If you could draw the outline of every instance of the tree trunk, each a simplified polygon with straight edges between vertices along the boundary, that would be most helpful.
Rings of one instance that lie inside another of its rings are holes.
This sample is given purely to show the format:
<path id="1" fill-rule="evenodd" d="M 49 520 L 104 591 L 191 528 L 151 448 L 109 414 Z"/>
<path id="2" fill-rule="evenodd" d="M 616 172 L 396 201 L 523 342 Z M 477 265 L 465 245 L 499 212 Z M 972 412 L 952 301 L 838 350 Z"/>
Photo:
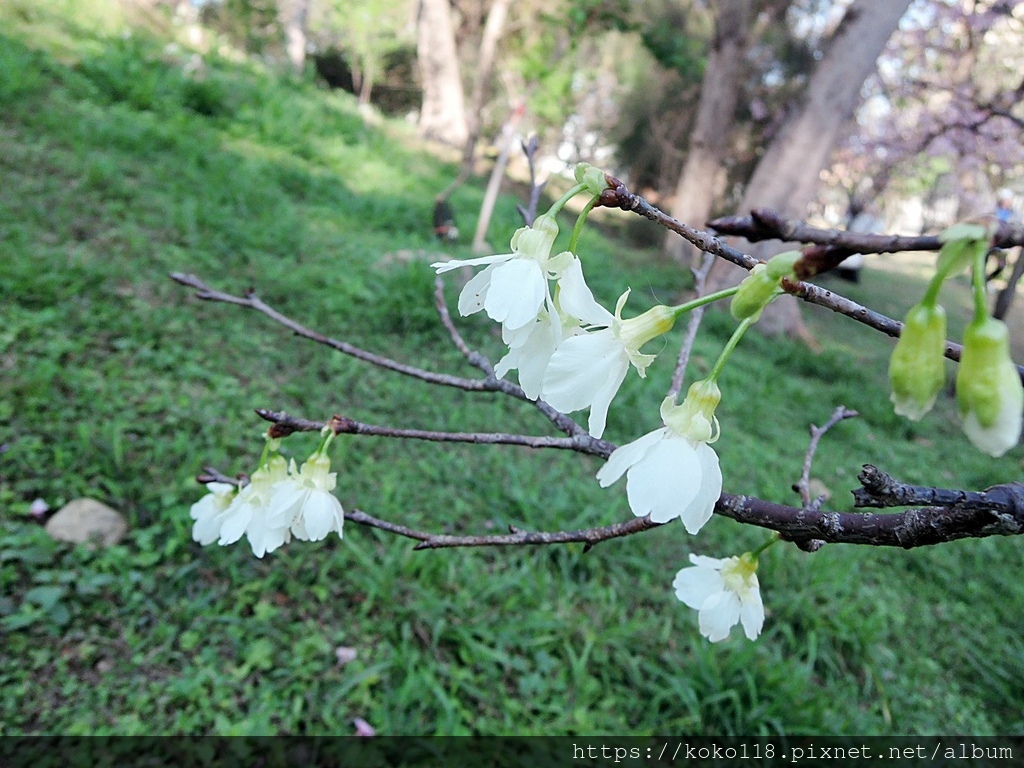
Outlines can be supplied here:
<path id="1" fill-rule="evenodd" d="M 824 168 L 845 124 L 851 119 L 858 104 L 863 83 L 874 69 L 876 60 L 910 4 L 910 0 L 855 0 L 848 9 L 809 81 L 800 105 L 791 113 L 759 162 L 747 186 L 739 210 L 745 212 L 756 207 L 771 207 L 791 216 L 804 217 L 817 191 L 820 173 Z M 766 310 L 759 325 L 765 333 L 781 333 L 811 339 L 794 298 L 784 295 Z M 746 272 L 719 260 L 712 273 L 708 289 L 715 290 L 737 283 Z M 744 249 L 761 259 L 766 259 L 784 247 L 770 241 L 751 246 L 744 243 Z"/>
<path id="2" fill-rule="evenodd" d="M 1010 309 L 1014 300 L 1017 286 L 1024 274 L 1024 248 L 1018 248 L 1016 258 L 1007 284 L 998 294 L 993 312 L 993 316 L 997 319 L 1004 320 Z"/>
<path id="3" fill-rule="evenodd" d="M 307 42 L 307 33 L 306 29 L 309 0 L 282 0 L 279 6 L 279 10 L 281 21 L 285 34 L 285 43 L 287 56 L 292 69 L 295 74 L 302 74 L 305 65 Z"/>
<path id="4" fill-rule="evenodd" d="M 477 59 L 474 83 L 468 119 L 468 136 L 464 153 L 464 162 L 470 165 L 481 132 L 482 114 L 488 85 L 493 71 L 498 43 L 502 35 L 506 18 L 512 0 L 493 0 L 482 35 Z"/>
<path id="5" fill-rule="evenodd" d="M 739 94 L 751 14 L 749 0 L 721 0 L 718 6 L 714 32 L 703 78 L 697 115 L 687 151 L 685 164 L 678 182 L 671 212 L 676 219 L 696 227 L 702 227 L 710 215 L 714 202 L 721 195 L 724 179 L 723 161 L 727 152 L 729 137 Z M 674 233 L 668 233 L 665 244 L 666 252 L 679 263 L 689 266 L 696 252 L 694 247 Z"/>
<path id="6" fill-rule="evenodd" d="M 420 133 L 424 137 L 462 148 L 468 137 L 464 93 L 460 72 L 449 0 L 421 0 L 418 15 L 417 55 L 423 90 L 423 98 L 420 119 Z"/>

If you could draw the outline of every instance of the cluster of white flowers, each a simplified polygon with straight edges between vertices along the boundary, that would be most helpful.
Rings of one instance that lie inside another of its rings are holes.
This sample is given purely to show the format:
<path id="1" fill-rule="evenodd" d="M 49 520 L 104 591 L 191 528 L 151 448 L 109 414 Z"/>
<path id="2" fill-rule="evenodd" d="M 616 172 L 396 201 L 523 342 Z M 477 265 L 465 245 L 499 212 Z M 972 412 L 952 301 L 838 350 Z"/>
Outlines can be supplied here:
<path id="1" fill-rule="evenodd" d="M 288 464 L 277 453 L 277 441 L 270 441 L 261 465 L 252 475 L 248 484 L 238 491 L 235 485 L 223 483 L 208 483 L 209 493 L 191 507 L 190 515 L 194 522 L 192 539 L 205 546 L 217 541 L 222 546 L 237 542 L 244 534 L 258 559 L 290 541 L 293 536 L 298 540 L 319 541 L 335 530 L 341 537 L 343 522 L 343 506 L 332 493 L 336 484 L 336 473 L 330 471 L 330 461 L 325 452 L 331 436 L 326 434 L 319 448 L 297 469 L 294 459 Z"/>
<path id="2" fill-rule="evenodd" d="M 551 255 L 558 232 L 553 210 L 513 235 L 510 254 L 432 264 L 439 274 L 466 266 L 486 266 L 464 286 L 457 303 L 463 316 L 483 311 L 500 325 L 507 352 L 494 369 L 499 377 L 517 369 L 524 393 L 531 399 L 541 399 L 565 414 L 589 408 L 588 432 L 595 437 L 603 436 L 610 405 L 632 366 L 642 378 L 655 356 L 640 351 L 646 343 L 671 330 L 678 315 L 689 307 L 656 306 L 635 318 L 623 319 L 622 312 L 630 292 L 628 288 L 619 298 L 613 314 L 598 303 L 584 280 L 582 261 L 571 250 Z M 715 375 L 692 385 L 682 405 L 667 397 L 660 408 L 664 426 L 614 451 L 596 476 L 602 487 L 609 487 L 625 474 L 627 497 L 632 513 L 661 524 L 680 518 L 688 532 L 695 535 L 710 518 L 723 488 L 718 456 L 710 445 L 718 438 L 719 428 L 714 412 L 721 398 Z M 746 562 L 751 578 L 730 575 L 735 571 L 720 565 L 716 592 L 700 581 L 701 600 L 676 585 L 679 599 L 700 611 L 700 631 L 714 642 L 726 638 L 729 627 L 742 619 L 748 637 L 755 638 L 762 628 L 764 610 L 734 609 L 734 604 L 761 604 L 755 575 L 757 557 L 749 553 L 723 562 L 700 557 L 699 564 Z M 795 257 L 790 255 L 784 269 L 775 264 L 773 274 L 758 275 L 763 295 L 745 300 L 756 312 L 777 293 L 779 279 L 791 270 Z M 577 170 L 577 180 L 590 182 L 587 191 L 600 194 L 593 168 Z"/>

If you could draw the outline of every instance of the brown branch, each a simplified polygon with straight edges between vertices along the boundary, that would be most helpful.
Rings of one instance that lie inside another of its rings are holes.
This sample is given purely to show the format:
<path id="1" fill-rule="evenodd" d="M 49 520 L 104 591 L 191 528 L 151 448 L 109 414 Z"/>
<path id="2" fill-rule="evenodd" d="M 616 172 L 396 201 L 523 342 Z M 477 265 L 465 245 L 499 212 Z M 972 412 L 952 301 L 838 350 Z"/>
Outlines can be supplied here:
<path id="1" fill-rule="evenodd" d="M 739 522 L 777 531 L 783 539 L 794 541 L 820 540 L 824 542 L 910 548 L 939 544 L 965 538 L 981 538 L 997 535 L 1019 535 L 1024 533 L 1024 483 L 1015 483 L 987 489 L 990 503 L 983 508 L 960 505 L 947 505 L 925 509 L 912 509 L 892 514 L 844 513 L 788 507 L 752 497 L 723 494 L 716 506 L 716 512 Z"/>
<path id="2" fill-rule="evenodd" d="M 329 425 L 336 434 L 350 434 L 441 442 L 460 442 L 464 443 L 517 445 L 532 448 L 549 448 L 569 450 L 606 457 L 611 451 L 601 445 L 604 441 L 587 442 L 575 439 L 502 433 L 480 433 L 446 432 L 385 427 L 358 422 L 347 417 L 337 415 L 325 422 L 313 421 L 291 416 L 288 413 L 256 408 L 257 415 L 273 424 L 270 430 L 271 437 L 280 438 L 296 432 L 318 432 Z"/>
<path id="3" fill-rule="evenodd" d="M 775 239 L 790 242 L 797 242 L 841 248 L 849 254 L 856 253 L 871 253 L 878 254 L 911 251 L 939 251 L 943 244 L 937 235 L 920 236 L 862 233 L 813 227 L 800 220 L 788 218 L 778 211 L 766 208 L 753 209 L 750 215 L 721 217 L 708 222 L 708 226 L 723 234 L 742 237 L 751 242 Z M 992 239 L 992 247 L 1009 248 L 1024 245 L 1024 224 L 1009 224 L 1001 221 Z"/>
<path id="4" fill-rule="evenodd" d="M 466 358 L 469 363 L 480 369 L 489 377 L 494 376 L 494 369 L 490 362 L 485 356 L 478 352 L 470 349 L 452 321 L 444 295 L 444 283 L 439 275 L 435 279 L 435 305 L 442 324 L 449 333 L 455 346 Z"/>
<path id="5" fill-rule="evenodd" d="M 702 305 L 691 311 L 688 321 L 687 328 L 677 361 L 670 387 L 666 396 L 677 398 L 681 390 L 698 331 L 707 305 Z M 706 279 L 715 261 L 714 254 L 705 253 L 701 265 L 692 270 L 694 277 L 694 299 L 699 298 L 704 295 Z"/>
<path id="6" fill-rule="evenodd" d="M 536 157 L 539 147 L 539 139 L 534 133 L 527 141 L 521 141 L 521 147 L 527 159 L 530 182 L 530 190 L 529 201 L 527 207 L 517 204 L 517 209 L 524 221 L 525 226 L 532 227 L 537 215 L 537 210 L 542 192 L 546 185 L 546 180 L 538 183 L 536 179 Z"/>
<path id="7" fill-rule="evenodd" d="M 987 489 L 982 495 L 965 492 L 942 492 L 965 494 L 965 501 L 926 509 L 913 509 L 891 514 L 843 513 L 791 507 L 748 496 L 722 494 L 715 507 L 715 512 L 742 523 L 777 531 L 783 539 L 802 544 L 818 540 L 823 542 L 909 548 L 939 544 L 970 537 L 981 538 L 997 535 L 1019 535 L 1024 533 L 1024 483 L 1012 483 Z M 570 531 L 528 532 L 513 528 L 508 535 L 453 536 L 420 531 L 378 519 L 358 510 L 345 513 L 346 519 L 420 541 L 417 549 L 487 546 L 538 545 L 584 542 L 588 548 L 601 541 L 635 534 L 661 527 L 647 517 L 635 518 L 607 526 Z M 211 468 L 197 478 L 201 483 L 224 482 L 245 485 L 249 480 L 244 474 L 232 479 Z"/>
<path id="8" fill-rule="evenodd" d="M 196 297 L 200 299 L 232 304 L 256 310 L 301 336 L 361 360 L 428 383 L 451 387 L 465 391 L 486 392 L 498 392 L 531 403 L 553 424 L 561 431 L 583 444 L 592 444 L 596 452 L 603 442 L 590 436 L 585 429 L 568 416 L 559 412 L 542 400 L 530 400 L 519 386 L 511 382 L 496 378 L 492 373 L 483 379 L 469 379 L 423 370 L 361 349 L 345 342 L 328 337 L 311 330 L 275 310 L 257 298 L 251 289 L 243 298 L 209 288 L 197 276 L 173 272 L 170 277 L 180 284 L 197 289 Z"/>
<path id="9" fill-rule="evenodd" d="M 545 532 L 525 531 L 509 526 L 510 534 L 457 536 L 420 531 L 378 519 L 358 510 L 345 513 L 345 519 L 417 540 L 416 550 L 464 547 L 495 546 L 547 545 L 573 543 L 586 543 L 585 552 L 599 542 L 631 535 L 655 528 L 662 524 L 652 523 L 649 517 L 635 518 L 606 526 L 571 531 Z"/>
<path id="10" fill-rule="evenodd" d="M 615 207 L 634 212 L 678 234 L 702 251 L 713 254 L 746 269 L 751 269 L 757 264 L 758 260 L 728 245 L 710 233 L 693 228 L 673 218 L 648 202 L 640 196 L 632 193 L 617 178 L 605 176 L 610 188 L 602 193 L 596 206 Z"/>
<path id="11" fill-rule="evenodd" d="M 832 414 L 828 421 L 820 427 L 811 424 L 809 428 L 811 436 L 804 460 L 800 480 L 793 486 L 793 490 L 799 493 L 805 509 L 819 509 L 825 497 L 811 498 L 810 491 L 810 476 L 812 465 L 820 440 L 834 425 L 843 420 L 855 417 L 859 415 L 856 411 L 846 409 L 841 404 Z"/>
<path id="12" fill-rule="evenodd" d="M 173 273 L 169 276 L 180 284 L 197 289 L 196 297 L 203 300 L 233 304 L 258 311 L 302 337 L 306 338 L 363 361 L 429 383 L 452 387 L 467 391 L 492 391 L 496 389 L 488 379 L 470 379 L 437 373 L 407 365 L 367 351 L 346 342 L 331 338 L 310 329 L 273 309 L 257 297 L 254 290 L 250 289 L 243 298 L 209 288 L 197 276 L 178 273 Z"/>
<path id="13" fill-rule="evenodd" d="M 866 464 L 858 476 L 862 487 L 853 491 L 856 507 L 868 507 L 879 508 L 916 505 L 931 506 L 957 506 L 966 509 L 995 510 L 1001 513 L 1014 514 L 1015 505 L 1021 505 L 1019 498 L 1015 503 L 1012 496 L 1007 497 L 1008 489 L 1012 489 L 1014 485 L 1002 485 L 979 492 L 910 485 L 899 482 L 875 466 Z"/>
<path id="14" fill-rule="evenodd" d="M 675 220 L 651 205 L 640 196 L 632 193 L 620 182 L 612 177 L 608 177 L 609 183 L 614 183 L 617 187 L 607 190 L 601 197 L 600 205 L 631 210 L 676 232 L 701 249 L 749 270 L 759 262 L 752 257 L 726 245 L 722 241 L 706 232 L 696 230 Z M 788 292 L 808 302 L 822 306 L 893 337 L 898 337 L 902 330 L 902 323 L 828 290 L 806 281 L 794 282 L 783 280 L 782 287 Z M 945 357 L 957 362 L 961 359 L 962 345 L 947 341 L 945 347 Z M 1024 242 L 1024 225 L 1011 225 L 1009 229 L 1011 242 Z M 1007 225 L 1001 225 L 993 244 L 1007 242 L 1000 234 Z M 1024 366 L 1017 365 L 1017 370 L 1024 383 Z M 831 235 L 849 234 L 826 230 L 817 230 Z M 870 235 L 870 237 L 895 238 L 900 236 Z M 725 220 L 717 219 L 710 224 L 717 225 Z M 901 238 L 900 243 L 916 238 Z"/>

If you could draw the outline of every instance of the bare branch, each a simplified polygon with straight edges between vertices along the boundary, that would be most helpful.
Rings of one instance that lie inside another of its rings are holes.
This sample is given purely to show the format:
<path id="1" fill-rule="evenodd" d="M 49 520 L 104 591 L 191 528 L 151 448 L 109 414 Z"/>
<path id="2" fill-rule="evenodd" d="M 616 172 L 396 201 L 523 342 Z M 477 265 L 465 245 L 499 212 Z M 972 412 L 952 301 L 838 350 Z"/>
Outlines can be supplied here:
<path id="1" fill-rule="evenodd" d="M 713 254 L 748 270 L 752 269 L 759 262 L 755 258 L 729 246 L 709 232 L 698 230 L 683 223 L 666 214 L 640 196 L 632 193 L 617 178 L 606 176 L 610 188 L 601 193 L 597 206 L 616 207 L 629 211 L 633 211 L 675 232 L 702 251 Z"/>
<path id="2" fill-rule="evenodd" d="M 981 538 L 997 535 L 1019 535 L 1024 533 L 1024 482 L 993 486 L 980 494 L 962 491 L 942 491 L 938 489 L 914 489 L 918 492 L 933 490 L 943 494 L 963 494 L 964 501 L 926 509 L 913 509 L 891 514 L 843 513 L 791 507 L 752 497 L 724 493 L 717 502 L 715 512 L 742 523 L 777 531 L 782 538 L 810 550 L 815 539 L 824 542 L 909 548 L 939 544 L 970 537 Z M 589 547 L 601 541 L 640 533 L 661 526 L 647 517 L 635 518 L 607 526 L 572 531 L 544 532 L 525 532 L 514 528 L 508 535 L 453 536 L 419 531 L 378 519 L 358 510 L 344 513 L 347 519 L 421 541 L 415 549 L 488 546 L 538 545 L 584 542 Z M 236 483 L 241 487 L 249 483 L 246 475 L 230 478 L 210 468 L 197 478 L 201 483 L 216 482 Z M 891 501 L 880 498 L 880 506 L 888 505 Z"/>
<path id="3" fill-rule="evenodd" d="M 539 147 L 538 135 L 532 134 L 527 141 L 521 141 L 521 147 L 527 159 L 530 179 L 530 192 L 528 206 L 517 205 L 517 209 L 523 219 L 526 227 L 532 226 L 537 216 L 537 210 L 542 192 L 547 182 L 545 181 L 538 183 L 536 179 L 536 157 Z"/>
<path id="4" fill-rule="evenodd" d="M 685 336 L 678 357 L 676 366 L 667 396 L 677 398 L 682 387 L 692 350 L 706 308 L 703 304 L 690 312 Z M 706 279 L 715 261 L 715 256 L 711 253 L 705 253 L 701 265 L 697 268 L 693 269 L 695 294 L 693 298 L 699 298 L 704 295 Z"/>
<path id="5" fill-rule="evenodd" d="M 912 509 L 892 514 L 844 513 L 788 507 L 752 497 L 723 494 L 716 507 L 716 512 L 739 522 L 777 531 L 783 539 L 800 543 L 814 540 L 835 543 L 901 547 L 906 549 L 943 543 L 965 538 L 981 538 L 997 535 L 1019 535 L 1024 533 L 1024 483 L 1015 483 L 986 489 L 989 502 L 985 507 L 950 505 L 925 509 Z"/>
<path id="6" fill-rule="evenodd" d="M 819 509 L 825 497 L 812 499 L 810 493 L 810 476 L 813 460 L 822 437 L 839 421 L 855 417 L 859 415 L 856 411 L 849 410 L 840 405 L 833 413 L 827 422 L 820 427 L 811 424 L 809 428 L 811 437 L 804 459 L 801 478 L 793 487 L 801 496 L 804 508 Z"/>
<path id="7" fill-rule="evenodd" d="M 256 310 L 300 336 L 322 344 L 345 354 L 383 368 L 433 384 L 452 387 L 467 391 L 492 391 L 496 389 L 488 379 L 470 379 L 437 373 L 407 365 L 367 351 L 342 341 L 325 336 L 306 327 L 273 309 L 258 298 L 251 288 L 243 298 L 210 288 L 196 276 L 172 272 L 171 278 L 178 283 L 197 289 L 196 297 L 200 299 L 233 304 Z"/>
<path id="8" fill-rule="evenodd" d="M 749 216 L 726 216 L 711 221 L 707 224 L 721 234 L 742 237 L 752 242 L 776 239 L 791 242 L 797 242 L 841 248 L 849 255 L 853 253 L 894 253 L 908 251 L 939 251 L 943 244 L 937 235 L 919 236 L 862 233 L 813 227 L 800 220 L 790 218 L 773 209 L 759 208 L 753 210 Z M 1024 224 L 1009 224 L 1001 221 L 992 240 L 993 247 L 1010 248 L 1024 244 Z"/>
<path id="9" fill-rule="evenodd" d="M 469 363 L 480 369 L 489 377 L 494 375 L 493 367 L 487 358 L 479 352 L 470 349 L 455 326 L 450 315 L 444 295 L 444 283 L 439 275 L 435 279 L 435 305 L 442 323 L 450 335 L 456 347 L 466 358 Z"/>
<path id="10" fill-rule="evenodd" d="M 561 413 L 542 400 L 530 400 L 519 386 L 511 382 L 496 378 L 491 372 L 485 379 L 471 379 L 436 373 L 400 363 L 391 359 L 366 351 L 345 342 L 328 337 L 311 330 L 273 309 L 256 297 L 251 290 L 246 297 L 240 297 L 215 290 L 207 286 L 196 276 L 173 272 L 170 277 L 180 284 L 197 289 L 196 297 L 205 300 L 233 304 L 256 310 L 288 328 L 299 335 L 353 357 L 428 383 L 452 387 L 464 391 L 487 392 L 499 392 L 531 403 L 553 424 L 561 431 L 578 441 L 582 445 L 588 445 L 594 450 L 588 451 L 599 455 L 606 450 L 610 453 L 606 442 L 592 437 L 570 417 Z"/>
<path id="11" fill-rule="evenodd" d="M 601 205 L 632 210 L 678 233 L 699 248 L 749 270 L 759 262 L 752 257 L 726 245 L 708 233 L 693 229 L 668 216 L 637 195 L 632 193 L 616 179 L 609 177 L 609 183 L 615 183 L 617 188 L 607 190 L 601 197 Z M 811 303 L 822 306 L 893 337 L 898 337 L 902 330 L 902 323 L 828 290 L 806 281 L 794 282 L 783 280 L 782 287 L 788 292 Z M 962 353 L 962 345 L 947 341 L 945 347 L 945 356 L 954 361 L 960 361 Z M 1014 225 L 1009 228 L 1012 242 L 1024 242 L 1024 225 Z M 1017 369 L 1024 383 L 1024 366 L 1017 365 Z M 898 236 L 871 236 L 891 239 Z M 1007 242 L 997 234 L 997 242 Z M 833 233 L 832 229 L 819 231 Z M 720 219 L 711 223 L 716 224 L 724 220 Z"/>
<path id="12" fill-rule="evenodd" d="M 456 442 L 482 444 L 498 444 L 515 445 L 533 448 L 549 448 L 578 451 L 603 457 L 607 455 L 600 446 L 571 438 L 562 438 L 502 433 L 481 433 L 445 432 L 385 427 L 363 423 L 343 416 L 335 416 L 325 422 L 312 421 L 291 416 L 284 412 L 272 411 L 268 409 L 256 409 L 256 413 L 262 418 L 273 423 L 271 437 L 284 437 L 295 432 L 317 432 L 329 425 L 336 434 L 350 434 L 441 442 Z"/>
<path id="13" fill-rule="evenodd" d="M 416 540 L 420 542 L 414 549 L 418 550 L 463 547 L 543 545 L 574 543 L 586 543 L 585 551 L 600 542 L 631 535 L 655 528 L 662 524 L 652 523 L 649 517 L 637 518 L 603 527 L 557 532 L 540 532 L 524 531 L 510 526 L 510 534 L 457 536 L 442 534 L 433 534 L 390 523 L 371 516 L 360 510 L 345 512 L 345 519 Z"/>

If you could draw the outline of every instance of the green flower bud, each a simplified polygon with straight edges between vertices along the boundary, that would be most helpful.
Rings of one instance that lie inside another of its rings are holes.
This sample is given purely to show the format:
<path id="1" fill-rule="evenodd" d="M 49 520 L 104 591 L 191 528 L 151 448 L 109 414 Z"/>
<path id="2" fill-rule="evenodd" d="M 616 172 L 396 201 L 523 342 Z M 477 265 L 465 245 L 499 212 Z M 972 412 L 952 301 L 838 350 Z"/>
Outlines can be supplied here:
<path id="1" fill-rule="evenodd" d="M 767 264 L 767 270 L 769 275 L 777 280 L 794 277 L 794 269 L 797 262 L 802 258 L 803 254 L 799 251 L 791 251 L 778 254 L 770 259 Z"/>
<path id="2" fill-rule="evenodd" d="M 586 185 L 587 190 L 591 195 L 598 196 L 605 190 L 609 188 L 608 185 L 605 172 L 598 168 L 587 163 L 580 163 L 575 166 L 574 175 L 577 182 Z"/>
<path id="3" fill-rule="evenodd" d="M 732 300 L 729 310 L 735 319 L 742 320 L 752 317 L 756 320 L 762 310 L 779 294 L 779 283 L 781 279 L 794 277 L 794 266 L 803 255 L 798 250 L 779 254 L 773 257 L 765 264 L 757 264 L 740 284 L 739 290 Z"/>
<path id="4" fill-rule="evenodd" d="M 661 406 L 662 421 L 675 433 L 699 442 L 715 442 L 719 435 L 719 426 L 715 411 L 721 399 L 721 391 L 714 379 L 706 379 L 692 383 L 682 404 L 674 406 L 672 397 L 665 398 Z"/>
<path id="5" fill-rule="evenodd" d="M 896 413 L 917 422 L 932 408 L 945 380 L 944 350 L 946 331 L 946 315 L 942 306 L 918 304 L 909 311 L 904 322 L 904 328 L 894 350 L 890 361 L 889 376 L 892 390 L 891 397 Z"/>
<path id="6" fill-rule="evenodd" d="M 757 264 L 740 284 L 738 292 L 734 295 L 730 305 L 730 312 L 735 319 L 742 320 L 752 317 L 756 320 L 765 306 L 769 303 L 774 296 L 779 281 L 770 275 L 766 264 Z"/>
<path id="7" fill-rule="evenodd" d="M 621 312 L 629 293 L 628 289 L 620 298 L 617 304 L 615 314 L 615 335 L 623 344 L 627 354 L 641 376 L 645 376 L 646 368 L 653 360 L 655 356 L 640 353 L 640 348 L 649 341 L 668 332 L 674 326 L 676 314 L 670 307 L 658 305 L 636 317 L 625 320 L 621 319 Z"/>
<path id="8" fill-rule="evenodd" d="M 994 457 L 1002 456 L 1019 442 L 1024 415 L 1024 389 L 1009 353 L 1009 333 L 1004 323 L 988 316 L 970 323 L 965 331 L 963 353 L 957 377 L 957 402 L 965 433 L 976 447 Z"/>

